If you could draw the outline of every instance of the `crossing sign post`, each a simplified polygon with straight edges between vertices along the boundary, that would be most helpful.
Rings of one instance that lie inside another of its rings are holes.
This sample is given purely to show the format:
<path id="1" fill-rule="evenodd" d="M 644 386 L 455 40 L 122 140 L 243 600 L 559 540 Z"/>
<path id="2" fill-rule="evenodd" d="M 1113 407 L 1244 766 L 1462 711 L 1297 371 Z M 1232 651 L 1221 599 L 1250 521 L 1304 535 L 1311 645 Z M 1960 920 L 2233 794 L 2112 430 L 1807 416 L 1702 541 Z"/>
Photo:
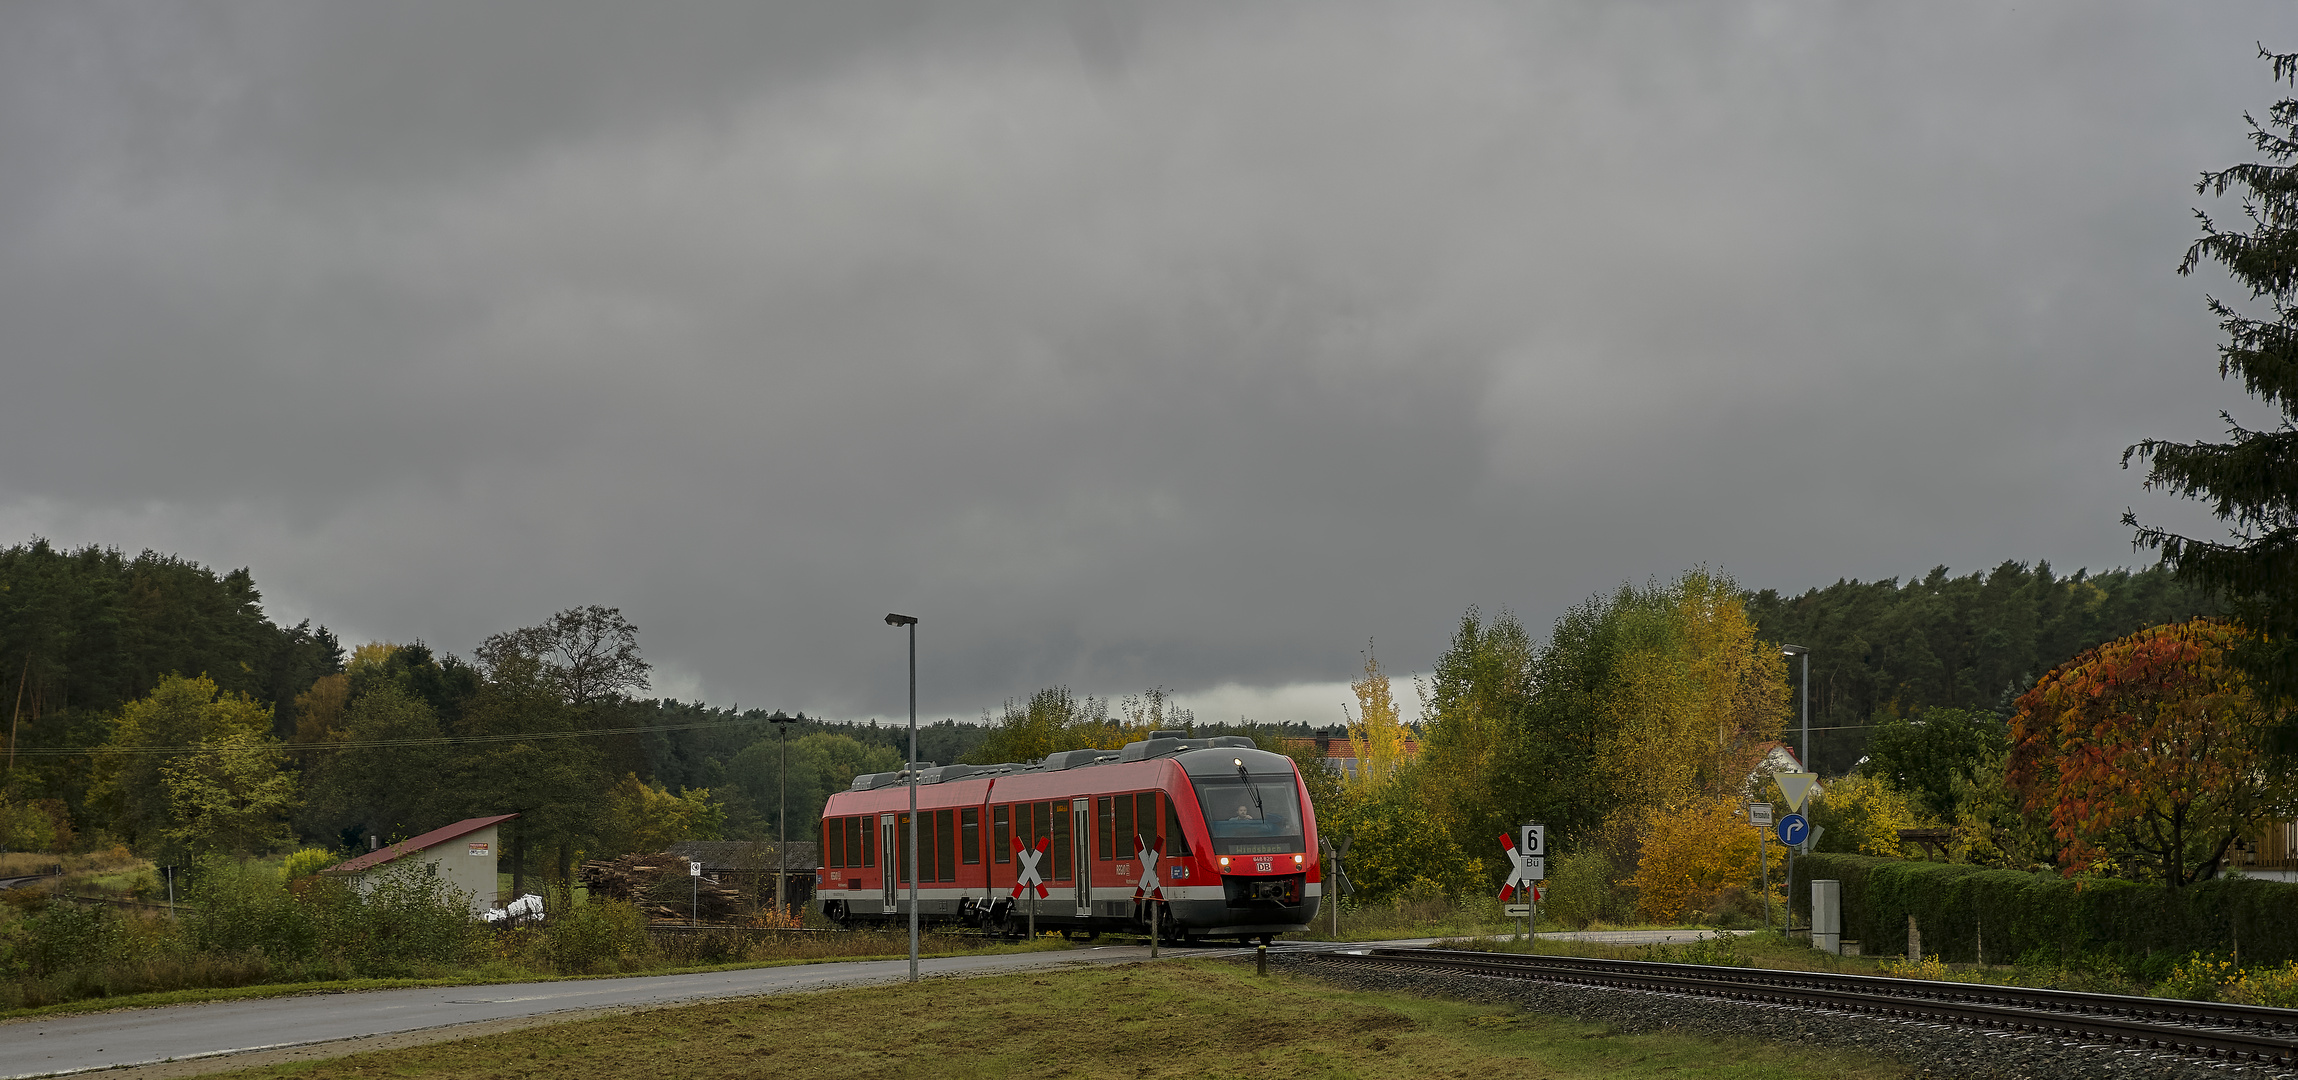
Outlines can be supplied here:
<path id="1" fill-rule="evenodd" d="M 1028 932 L 1031 940 L 1035 941 L 1035 912 L 1037 899 L 1049 896 L 1040 867 L 1049 847 L 1050 837 L 1040 838 L 1034 848 L 1026 846 L 1018 835 L 1011 840 L 1016 866 L 1016 882 L 1010 896 L 1020 898 L 1025 891 L 1030 893 L 1028 911 Z"/>
<path id="2" fill-rule="evenodd" d="M 1343 868 L 1343 860 L 1353 843 L 1353 836 L 1343 836 L 1336 839 L 1319 838 L 1327 848 L 1327 861 L 1324 868 L 1325 892 L 1332 905 L 1331 917 L 1333 938 L 1338 939 L 1339 898 L 1353 893 L 1353 885 L 1347 877 Z"/>
<path id="3" fill-rule="evenodd" d="M 1516 837 L 1503 833 L 1501 843 L 1512 864 L 1509 878 L 1502 888 L 1499 898 L 1504 903 L 1521 890 L 1526 900 L 1526 940 L 1535 941 L 1538 883 L 1545 878 L 1545 825 L 1526 823 Z"/>
<path id="4" fill-rule="evenodd" d="M 1152 959 L 1159 957 L 1160 922 L 1158 906 L 1162 896 L 1156 869 L 1161 854 L 1162 836 L 1152 843 L 1137 835 L 1137 860 L 1140 866 L 1140 874 L 1137 883 L 1135 899 L 1148 904 Z"/>

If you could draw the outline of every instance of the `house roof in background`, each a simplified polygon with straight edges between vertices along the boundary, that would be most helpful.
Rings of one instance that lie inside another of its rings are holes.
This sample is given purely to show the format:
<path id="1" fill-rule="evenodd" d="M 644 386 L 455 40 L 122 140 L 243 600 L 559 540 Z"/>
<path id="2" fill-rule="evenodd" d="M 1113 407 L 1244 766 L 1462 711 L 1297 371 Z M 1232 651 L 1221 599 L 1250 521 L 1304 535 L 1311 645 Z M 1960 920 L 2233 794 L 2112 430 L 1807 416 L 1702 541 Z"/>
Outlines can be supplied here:
<path id="1" fill-rule="evenodd" d="M 460 837 L 517 817 L 516 813 L 466 819 L 362 855 L 322 871 L 333 874 L 353 874 L 387 863 L 404 855 L 450 842 Z"/>

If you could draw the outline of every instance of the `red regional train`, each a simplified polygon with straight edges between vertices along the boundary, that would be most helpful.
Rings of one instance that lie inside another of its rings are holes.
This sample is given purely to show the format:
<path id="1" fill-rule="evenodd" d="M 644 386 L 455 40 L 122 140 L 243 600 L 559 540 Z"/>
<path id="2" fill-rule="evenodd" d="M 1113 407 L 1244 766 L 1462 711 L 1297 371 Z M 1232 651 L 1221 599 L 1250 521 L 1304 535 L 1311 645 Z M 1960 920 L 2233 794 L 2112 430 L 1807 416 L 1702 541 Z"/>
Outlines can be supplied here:
<path id="1" fill-rule="evenodd" d="M 1014 932 L 1026 924 L 1035 890 L 1013 897 L 1019 869 L 1013 839 L 1034 850 L 1043 842 L 1038 868 L 1049 896 L 1034 901 L 1037 928 L 1089 936 L 1104 931 L 1148 931 L 1151 901 L 1138 899 L 1141 845 L 1159 847 L 1156 876 L 1162 898 L 1156 917 L 1161 935 L 1171 940 L 1263 938 L 1307 929 L 1316 916 L 1323 883 L 1313 808 L 1293 760 L 1234 736 L 1196 739 L 1163 730 L 1117 750 L 1076 750 L 1023 764 L 917 767 L 918 909 L 921 920 Z M 821 822 L 824 852 L 815 895 L 824 916 L 847 926 L 907 922 L 910 891 L 906 861 L 911 821 L 907 772 L 866 774 L 828 799 Z"/>

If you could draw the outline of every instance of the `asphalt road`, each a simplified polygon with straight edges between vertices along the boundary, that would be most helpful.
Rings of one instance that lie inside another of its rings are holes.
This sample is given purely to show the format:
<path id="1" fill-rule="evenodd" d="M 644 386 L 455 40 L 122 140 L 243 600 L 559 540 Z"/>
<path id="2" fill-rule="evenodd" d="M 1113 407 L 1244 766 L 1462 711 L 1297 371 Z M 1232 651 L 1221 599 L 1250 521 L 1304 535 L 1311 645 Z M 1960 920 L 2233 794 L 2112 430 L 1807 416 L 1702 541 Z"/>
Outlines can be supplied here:
<path id="1" fill-rule="evenodd" d="M 310 995 L 27 1019 L 0 1023 L 0 1078 L 35 1077 L 235 1054 L 426 1029 L 585 1010 L 658 1006 L 685 1002 L 898 981 L 907 977 L 906 959 L 760 968 L 702 974 L 613 978 Z M 1122 962 L 1148 958 L 1147 947 L 1124 946 L 1053 952 L 922 960 L 922 975 L 985 974 L 1064 964 Z M 1167 950 L 1167 955 L 1218 955 L 1213 950 Z"/>

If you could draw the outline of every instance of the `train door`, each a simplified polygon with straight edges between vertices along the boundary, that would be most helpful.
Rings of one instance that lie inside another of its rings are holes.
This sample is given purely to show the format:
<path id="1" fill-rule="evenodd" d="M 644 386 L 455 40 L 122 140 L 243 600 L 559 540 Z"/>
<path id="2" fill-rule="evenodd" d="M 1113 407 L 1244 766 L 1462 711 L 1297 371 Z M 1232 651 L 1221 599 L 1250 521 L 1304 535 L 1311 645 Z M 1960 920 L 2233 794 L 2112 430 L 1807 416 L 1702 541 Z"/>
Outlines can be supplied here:
<path id="1" fill-rule="evenodd" d="M 882 856 L 879 867 L 882 885 L 883 910 L 887 913 L 896 913 L 899 891 L 897 880 L 898 841 L 895 814 L 885 813 L 878 816 L 881 840 L 879 850 Z"/>
<path id="2" fill-rule="evenodd" d="M 1072 803 L 1073 816 L 1071 834 L 1073 876 L 1075 884 L 1075 914 L 1082 919 L 1091 917 L 1091 870 L 1094 864 L 1090 841 L 1093 834 L 1092 802 L 1091 798 L 1076 798 Z"/>

